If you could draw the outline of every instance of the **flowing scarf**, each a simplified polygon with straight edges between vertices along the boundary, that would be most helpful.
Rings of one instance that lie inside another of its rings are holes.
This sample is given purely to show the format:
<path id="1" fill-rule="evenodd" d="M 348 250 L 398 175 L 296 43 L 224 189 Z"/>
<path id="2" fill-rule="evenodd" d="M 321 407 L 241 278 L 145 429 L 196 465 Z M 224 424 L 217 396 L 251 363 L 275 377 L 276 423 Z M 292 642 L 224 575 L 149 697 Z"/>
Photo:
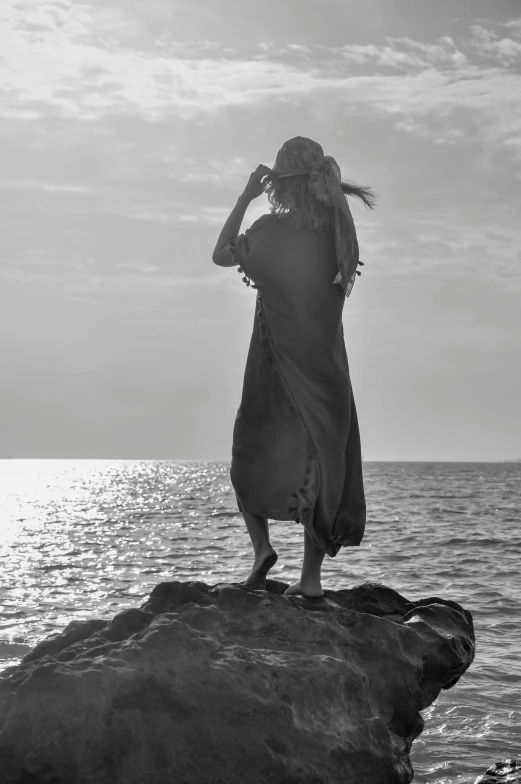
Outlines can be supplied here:
<path id="1" fill-rule="evenodd" d="M 334 232 L 338 273 L 334 279 L 332 284 L 339 284 L 342 288 L 346 297 L 350 295 L 357 274 L 361 274 L 356 267 L 363 264 L 359 260 L 359 250 L 354 221 L 341 185 L 341 174 L 339 166 L 332 156 L 322 156 L 307 170 L 281 172 L 277 171 L 272 179 L 309 174 L 310 178 L 308 183 L 309 191 L 320 201 L 330 207 L 334 208 Z"/>

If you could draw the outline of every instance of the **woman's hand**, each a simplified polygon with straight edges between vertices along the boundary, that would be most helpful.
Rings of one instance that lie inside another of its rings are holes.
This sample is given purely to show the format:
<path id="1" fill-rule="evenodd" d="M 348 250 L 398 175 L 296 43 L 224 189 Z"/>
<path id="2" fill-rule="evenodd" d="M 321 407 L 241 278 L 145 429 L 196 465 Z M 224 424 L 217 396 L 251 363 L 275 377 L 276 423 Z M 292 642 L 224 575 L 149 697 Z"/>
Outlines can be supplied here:
<path id="1" fill-rule="evenodd" d="M 274 174 L 271 169 L 264 165 L 260 164 L 255 171 L 251 173 L 249 180 L 243 192 L 242 197 L 250 201 L 258 197 L 264 192 L 264 184 L 262 181 L 266 176 L 270 177 Z"/>

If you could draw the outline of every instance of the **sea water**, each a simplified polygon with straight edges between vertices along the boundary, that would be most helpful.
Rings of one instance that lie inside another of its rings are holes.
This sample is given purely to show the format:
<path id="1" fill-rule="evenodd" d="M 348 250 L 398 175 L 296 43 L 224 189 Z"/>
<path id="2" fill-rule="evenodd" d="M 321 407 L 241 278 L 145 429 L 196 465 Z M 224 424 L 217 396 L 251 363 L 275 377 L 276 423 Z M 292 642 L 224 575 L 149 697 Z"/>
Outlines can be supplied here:
<path id="1" fill-rule="evenodd" d="M 107 618 L 126 608 L 139 606 L 157 583 L 170 580 L 201 580 L 210 584 L 244 580 L 251 568 L 253 551 L 230 484 L 228 463 L 175 461 L 33 460 L 0 460 L 0 670 L 15 663 L 41 639 L 61 631 L 72 619 Z M 363 465 L 369 518 L 361 547 L 342 549 L 335 559 L 324 558 L 323 587 L 331 589 L 346 588 L 370 580 L 390 586 L 412 601 L 433 595 L 458 602 L 473 613 L 477 647 L 475 662 L 452 689 L 441 692 L 434 704 L 422 712 L 426 728 L 413 745 L 411 757 L 417 784 L 469 784 L 495 760 L 521 757 L 521 463 L 383 463 L 369 462 Z M 270 522 L 271 538 L 280 558 L 269 576 L 289 582 L 299 577 L 303 542 L 302 526 L 289 522 Z"/>

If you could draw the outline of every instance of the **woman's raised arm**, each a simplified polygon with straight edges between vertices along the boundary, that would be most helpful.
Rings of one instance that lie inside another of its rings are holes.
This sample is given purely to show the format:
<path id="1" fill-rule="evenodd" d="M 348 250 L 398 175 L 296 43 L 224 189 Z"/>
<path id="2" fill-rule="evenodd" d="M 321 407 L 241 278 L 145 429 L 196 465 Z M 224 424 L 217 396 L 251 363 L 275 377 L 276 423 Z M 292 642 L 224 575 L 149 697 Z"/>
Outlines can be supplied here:
<path id="1" fill-rule="evenodd" d="M 213 262 L 218 265 L 223 267 L 234 266 L 236 263 L 230 249 L 230 243 L 236 241 L 246 211 L 250 202 L 242 193 L 225 223 L 217 241 L 212 257 Z"/>
<path id="2" fill-rule="evenodd" d="M 234 266 L 236 262 L 233 257 L 229 247 L 230 243 L 236 241 L 246 211 L 251 201 L 256 198 L 264 192 L 263 178 L 272 174 L 272 171 L 267 166 L 259 165 L 255 171 L 251 173 L 249 180 L 243 192 L 239 197 L 236 204 L 225 223 L 217 241 L 212 257 L 213 262 L 218 265 L 223 267 Z"/>

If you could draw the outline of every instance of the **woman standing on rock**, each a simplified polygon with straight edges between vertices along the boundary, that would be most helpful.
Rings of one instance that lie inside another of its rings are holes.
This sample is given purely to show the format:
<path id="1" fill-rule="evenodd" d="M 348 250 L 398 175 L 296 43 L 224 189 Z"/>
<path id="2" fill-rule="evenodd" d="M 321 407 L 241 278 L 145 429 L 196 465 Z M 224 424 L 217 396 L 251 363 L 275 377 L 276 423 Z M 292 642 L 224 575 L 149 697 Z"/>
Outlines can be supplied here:
<path id="1" fill-rule="evenodd" d="M 363 538 L 366 515 L 359 430 L 344 340 L 342 310 L 359 270 L 358 241 L 346 194 L 357 196 L 371 209 L 375 200 L 372 190 L 341 182 L 339 166 L 331 156 L 324 156 L 321 145 L 302 136 L 288 140 L 278 152 L 274 167 L 258 166 L 225 224 L 212 254 L 215 265 L 237 266 L 248 286 L 253 279 L 257 293 L 256 309 L 241 398 L 234 427 L 230 478 L 254 548 L 255 562 L 245 585 L 253 589 L 264 589 L 267 573 L 278 559 L 269 539 L 268 519 L 300 522 L 304 528 L 304 555 L 301 577 L 284 592 L 312 597 L 322 596 L 321 567 L 325 553 L 334 558 L 342 546 L 358 546 Z M 266 191 L 273 210 L 260 218 L 244 234 L 238 235 L 248 204 Z"/>

